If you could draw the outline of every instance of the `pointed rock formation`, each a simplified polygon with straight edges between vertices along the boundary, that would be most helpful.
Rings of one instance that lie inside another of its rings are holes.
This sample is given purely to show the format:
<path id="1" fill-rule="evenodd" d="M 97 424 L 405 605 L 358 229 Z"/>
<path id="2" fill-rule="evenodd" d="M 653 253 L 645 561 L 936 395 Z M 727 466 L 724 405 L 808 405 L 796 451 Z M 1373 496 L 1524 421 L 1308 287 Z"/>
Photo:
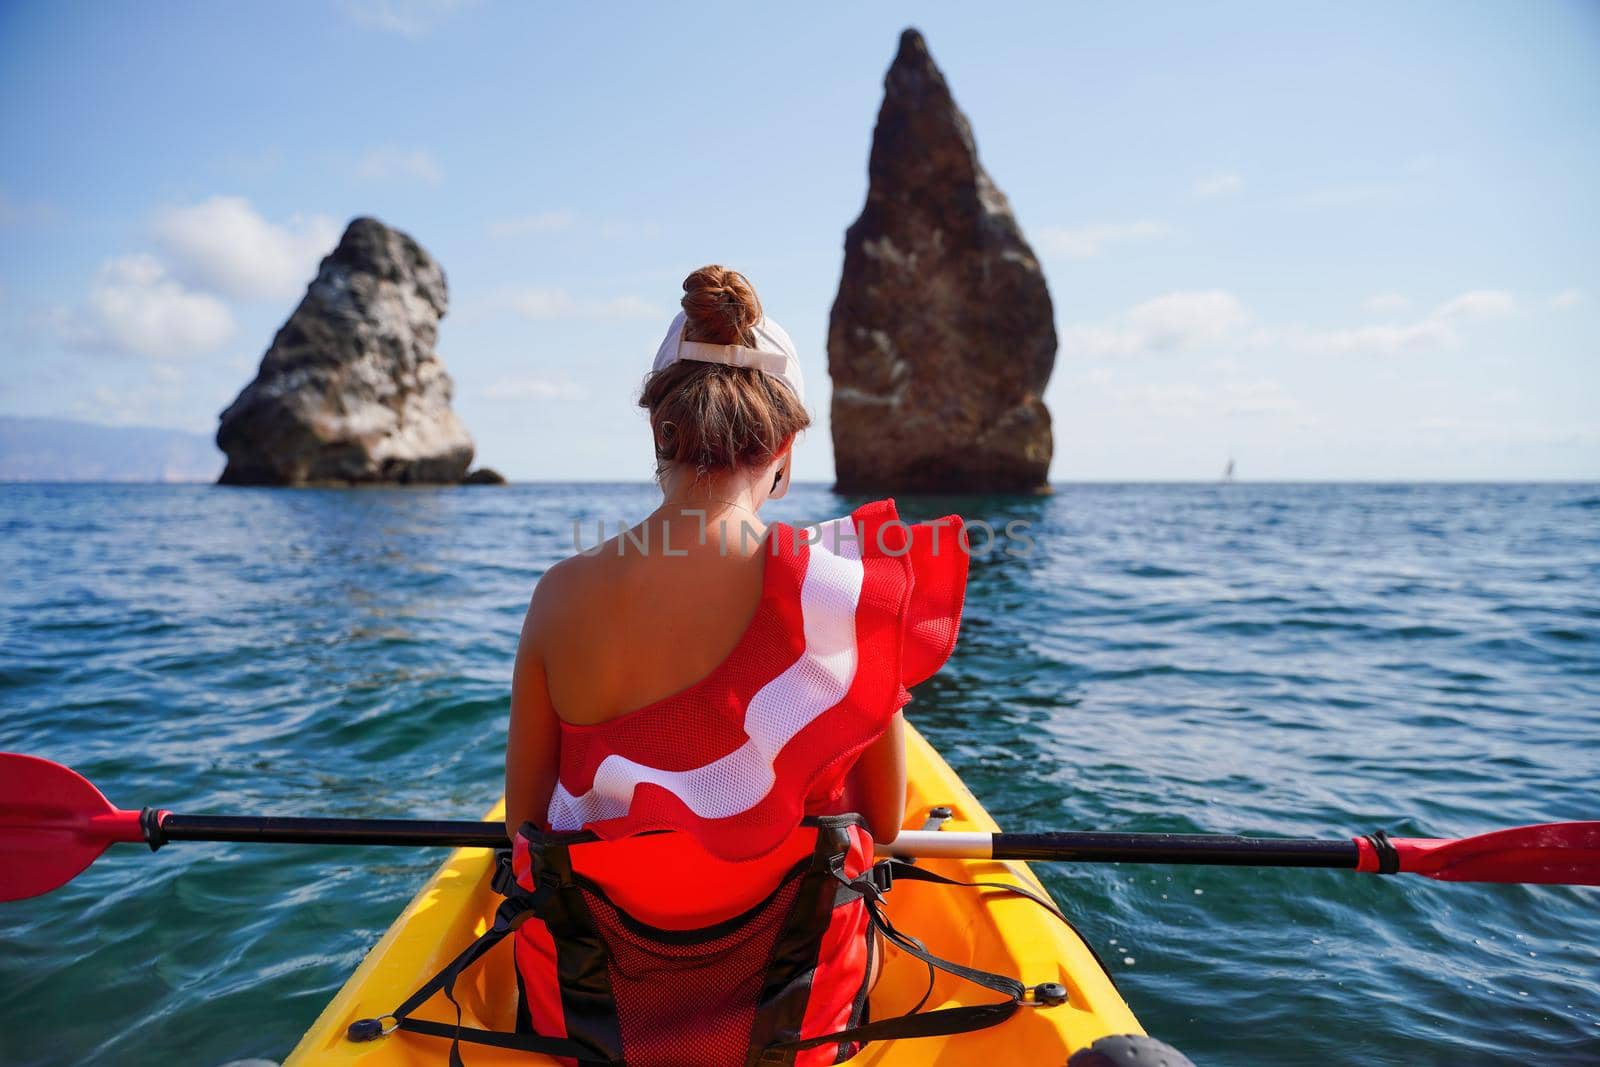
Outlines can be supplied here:
<path id="1" fill-rule="evenodd" d="M 1039 265 L 1018 227 L 1007 200 L 980 165 L 970 126 L 916 29 L 906 29 L 888 74 L 871 150 L 867 204 L 846 235 L 844 268 L 830 323 L 828 345 L 837 487 L 840 491 L 1024 492 L 1044 490 L 1052 449 L 1050 417 L 1040 397 L 1053 368 L 1056 346 L 1052 303 Z"/>
<path id="2" fill-rule="evenodd" d="M 439 322 L 449 303 L 445 277 L 438 263 L 409 236 L 369 217 L 352 220 L 334 252 L 324 259 L 302 302 L 274 338 L 254 379 L 222 414 L 216 441 L 229 458 L 219 483 L 246 485 L 292 485 L 314 483 L 458 483 L 466 473 L 474 453 L 473 441 L 451 407 L 452 382 L 434 350 Z"/>

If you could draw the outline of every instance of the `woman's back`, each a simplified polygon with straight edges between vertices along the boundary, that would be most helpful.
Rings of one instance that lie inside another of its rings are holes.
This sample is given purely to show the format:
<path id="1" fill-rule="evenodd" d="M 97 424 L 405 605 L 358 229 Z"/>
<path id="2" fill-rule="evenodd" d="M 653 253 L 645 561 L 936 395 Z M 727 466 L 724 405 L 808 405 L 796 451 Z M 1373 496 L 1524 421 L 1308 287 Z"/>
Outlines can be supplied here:
<path id="1" fill-rule="evenodd" d="M 554 710 L 563 723 L 596 725 L 659 701 L 700 681 L 733 652 L 759 607 L 767 555 L 761 522 L 750 516 L 707 517 L 702 509 L 669 509 L 589 552 L 561 562 L 540 581 L 537 620 L 545 662 L 546 684 Z"/>

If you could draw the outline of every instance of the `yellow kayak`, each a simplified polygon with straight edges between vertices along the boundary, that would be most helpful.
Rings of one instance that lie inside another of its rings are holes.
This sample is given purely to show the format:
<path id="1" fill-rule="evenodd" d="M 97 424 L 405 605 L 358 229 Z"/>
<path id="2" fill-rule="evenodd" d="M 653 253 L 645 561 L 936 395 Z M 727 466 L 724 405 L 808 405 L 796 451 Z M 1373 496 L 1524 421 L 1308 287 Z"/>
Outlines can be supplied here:
<path id="1" fill-rule="evenodd" d="M 997 1064 L 1064 1064 L 1071 1053 L 1109 1035 L 1143 1034 L 1141 1027 L 1088 946 L 1072 930 L 1031 901 L 1011 893 L 899 881 L 885 898 L 889 921 L 923 941 L 932 953 L 960 963 L 1017 977 L 1029 985 L 1057 981 L 1069 991 L 1067 1004 L 1026 1007 L 1001 1025 L 972 1033 L 870 1044 L 850 1062 L 854 1065 Z M 447 1041 L 402 1031 L 365 1044 L 347 1040 L 346 1029 L 353 1020 L 387 1014 L 487 928 L 500 899 L 489 886 L 494 863 L 491 849 L 459 849 L 451 854 L 376 945 L 289 1055 L 283 1066 L 440 1064 L 445 1060 Z M 948 806 L 954 813 L 941 829 L 995 833 L 999 828 L 938 753 L 907 725 L 908 828 L 922 827 L 932 807 Z M 466 1025 L 512 1031 L 517 997 L 509 947 L 502 945 L 465 974 L 456 988 Z M 871 994 L 871 1018 L 886 1018 L 911 1009 L 926 987 L 927 968 L 890 945 L 881 977 Z M 940 859 L 921 861 L 930 870 L 961 881 L 1011 882 L 1039 893 L 1046 892 L 1025 864 L 1014 861 Z M 994 994 L 941 972 L 924 1010 L 993 1001 Z M 544 1057 L 474 1045 L 465 1054 L 472 1066 L 555 1063 Z M 437 996 L 414 1015 L 454 1024 L 454 1011 Z M 499 805 L 487 818 L 502 818 Z"/>

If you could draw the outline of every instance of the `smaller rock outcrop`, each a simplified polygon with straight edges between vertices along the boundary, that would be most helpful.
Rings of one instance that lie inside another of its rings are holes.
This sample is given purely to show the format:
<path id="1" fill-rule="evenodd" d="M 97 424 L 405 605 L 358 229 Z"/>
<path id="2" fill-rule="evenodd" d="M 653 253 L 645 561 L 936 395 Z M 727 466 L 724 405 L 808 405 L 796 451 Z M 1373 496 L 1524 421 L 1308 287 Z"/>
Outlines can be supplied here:
<path id="1" fill-rule="evenodd" d="M 467 474 L 461 482 L 465 485 L 502 485 L 507 484 L 507 479 L 495 469 L 486 467 L 480 467 Z"/>
<path id="2" fill-rule="evenodd" d="M 868 196 L 861 214 L 846 234 L 844 267 L 829 326 L 828 355 L 833 387 L 831 421 L 839 491 L 1028 492 L 1044 489 L 1052 451 L 1051 418 L 1040 397 L 1053 369 L 1056 346 L 1052 304 L 1042 272 L 1003 195 L 980 164 L 971 129 L 917 30 L 907 29 L 888 73 L 870 155 Z"/>
<path id="3" fill-rule="evenodd" d="M 222 414 L 216 441 L 228 459 L 219 484 L 250 485 L 459 483 L 475 454 L 472 439 L 451 407 L 452 382 L 435 350 L 439 322 L 449 305 L 446 278 L 439 264 L 411 237 L 368 217 L 352 220 L 335 250 L 323 260 L 301 303 L 275 337 L 254 379 Z"/>

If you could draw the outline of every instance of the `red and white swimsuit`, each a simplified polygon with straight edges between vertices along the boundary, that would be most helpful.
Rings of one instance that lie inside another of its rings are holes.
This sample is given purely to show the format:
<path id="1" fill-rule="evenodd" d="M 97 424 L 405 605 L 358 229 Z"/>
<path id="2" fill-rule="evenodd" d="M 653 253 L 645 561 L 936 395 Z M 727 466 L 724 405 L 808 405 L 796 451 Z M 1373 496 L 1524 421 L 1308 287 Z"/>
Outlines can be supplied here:
<path id="1" fill-rule="evenodd" d="M 954 647 L 964 595 L 967 561 L 957 517 L 912 525 L 899 520 L 892 500 L 863 505 L 850 515 L 803 531 L 779 522 L 770 528 L 762 593 L 754 618 L 730 655 L 697 684 L 600 725 L 562 724 L 559 777 L 549 808 L 549 827 L 557 832 L 587 829 L 607 839 L 653 830 L 682 830 L 694 836 L 714 855 L 730 860 L 750 860 L 778 846 L 805 815 L 838 797 L 846 771 L 909 699 L 907 689 L 937 671 Z"/>

